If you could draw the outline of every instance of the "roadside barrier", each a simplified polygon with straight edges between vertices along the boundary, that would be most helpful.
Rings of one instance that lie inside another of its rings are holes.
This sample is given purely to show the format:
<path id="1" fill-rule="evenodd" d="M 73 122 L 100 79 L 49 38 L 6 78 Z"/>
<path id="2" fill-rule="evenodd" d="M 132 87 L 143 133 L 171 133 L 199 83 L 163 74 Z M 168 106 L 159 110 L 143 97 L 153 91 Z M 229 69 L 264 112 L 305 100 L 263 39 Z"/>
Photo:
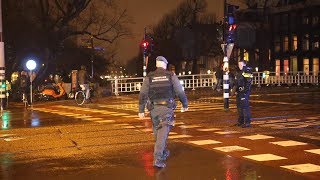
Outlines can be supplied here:
<path id="1" fill-rule="evenodd" d="M 279 73 L 271 72 L 265 71 L 267 72 L 253 72 L 253 85 L 259 87 L 272 85 L 270 86 L 294 85 L 299 86 L 305 84 L 319 85 L 319 78 L 318 74 L 314 75 L 311 71 L 307 74 L 303 72 L 298 72 L 292 73 L 294 72 L 285 73 L 283 72 Z M 198 74 L 194 75 L 184 75 L 178 76 L 180 82 L 185 89 L 190 89 L 195 90 L 198 88 L 213 87 L 217 82 L 216 78 L 214 74 Z M 142 86 L 143 81 L 143 77 L 138 77 L 136 78 L 120 78 L 108 79 L 108 81 L 111 81 L 112 87 L 112 93 L 116 95 L 120 95 L 120 93 L 128 93 L 139 92 Z"/>

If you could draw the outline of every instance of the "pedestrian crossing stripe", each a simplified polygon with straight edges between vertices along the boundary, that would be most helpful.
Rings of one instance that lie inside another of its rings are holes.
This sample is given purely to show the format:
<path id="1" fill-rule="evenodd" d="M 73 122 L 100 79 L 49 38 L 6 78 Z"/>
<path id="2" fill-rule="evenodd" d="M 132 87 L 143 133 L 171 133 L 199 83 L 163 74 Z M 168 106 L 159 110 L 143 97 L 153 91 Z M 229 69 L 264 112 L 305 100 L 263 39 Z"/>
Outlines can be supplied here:
<path id="1" fill-rule="evenodd" d="M 204 131 L 202 132 L 211 131 L 217 131 L 222 129 L 216 128 L 207 128 L 205 129 L 197 129 L 197 131 Z"/>
<path id="2" fill-rule="evenodd" d="M 273 138 L 275 137 L 265 135 L 255 134 L 257 135 L 245 136 L 239 137 L 245 139 L 253 140 L 268 139 Z"/>
<path id="3" fill-rule="evenodd" d="M 186 129 L 191 128 L 197 128 L 202 126 L 196 125 L 181 125 L 178 127 Z"/>
<path id="4" fill-rule="evenodd" d="M 86 118 L 85 120 L 95 121 L 98 120 L 103 120 L 103 118 L 96 118 L 92 117 L 94 118 Z"/>
<path id="5" fill-rule="evenodd" d="M 228 152 L 241 151 L 246 151 L 251 149 L 249 149 L 244 147 L 238 146 L 222 146 L 224 147 L 219 147 L 213 148 L 213 149 L 224 152 Z"/>
<path id="6" fill-rule="evenodd" d="M 95 121 L 93 122 L 102 123 L 112 123 L 116 121 L 114 120 L 98 120 L 100 121 Z"/>
<path id="7" fill-rule="evenodd" d="M 130 125 L 128 126 L 120 126 L 121 128 L 126 129 L 133 129 L 137 127 Z"/>
<path id="8" fill-rule="evenodd" d="M 219 132 L 214 132 L 214 133 L 223 135 L 227 134 L 229 134 L 240 133 L 238 131 L 217 131 Z"/>
<path id="9" fill-rule="evenodd" d="M 203 145 L 216 144 L 221 143 L 221 142 L 209 139 L 205 140 L 203 140 L 189 141 L 187 142 L 198 145 Z"/>
<path id="10" fill-rule="evenodd" d="M 169 136 L 168 139 L 173 139 L 184 138 L 188 138 L 193 136 L 190 135 L 171 135 L 173 136 Z"/>
<path id="11" fill-rule="evenodd" d="M 304 150 L 307 152 L 308 152 L 320 155 L 320 149 L 312 149 L 308 150 Z"/>
<path id="12" fill-rule="evenodd" d="M 288 141 L 283 141 L 271 142 L 269 143 L 273 144 L 286 147 L 291 146 L 306 145 L 307 145 L 307 143 L 297 142 L 299 141 L 286 140 Z"/>
<path id="13" fill-rule="evenodd" d="M 288 159 L 285 157 L 283 157 L 272 154 L 258 154 L 254 155 L 242 156 L 245 158 L 257 161 L 270 161 L 279 160 Z"/>
<path id="14" fill-rule="evenodd" d="M 320 166 L 318 165 L 313 164 L 309 163 L 305 163 L 307 164 L 300 164 L 290 165 L 282 166 L 280 167 L 284 168 L 294 171 L 302 173 L 316 172 L 320 171 Z"/>
<path id="15" fill-rule="evenodd" d="M 127 126 L 131 125 L 127 123 L 124 123 L 120 124 L 114 124 L 114 126 Z"/>

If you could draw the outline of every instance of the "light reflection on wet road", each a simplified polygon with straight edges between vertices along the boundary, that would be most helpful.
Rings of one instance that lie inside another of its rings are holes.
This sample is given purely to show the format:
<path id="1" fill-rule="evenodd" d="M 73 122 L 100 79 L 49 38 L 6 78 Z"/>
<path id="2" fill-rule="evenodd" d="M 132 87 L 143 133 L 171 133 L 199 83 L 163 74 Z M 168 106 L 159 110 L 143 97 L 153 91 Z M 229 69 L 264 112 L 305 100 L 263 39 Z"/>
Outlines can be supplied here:
<path id="1" fill-rule="evenodd" d="M 137 109 L 137 103 L 136 96 L 121 98 L 108 98 L 93 104 L 82 106 L 75 106 L 73 101 L 54 102 L 49 104 L 35 104 L 33 111 L 18 106 L 3 112 L 1 124 L 0 143 L 1 179 L 16 179 L 18 173 L 30 179 L 42 177 L 50 178 L 61 177 L 68 179 L 80 178 L 85 179 L 91 178 L 102 179 L 109 177 L 113 179 L 272 179 L 277 176 L 281 179 L 313 179 L 320 176 L 319 147 L 320 143 L 319 136 L 320 117 L 319 108 L 319 92 L 311 93 L 298 93 L 293 94 L 253 95 L 251 104 L 254 118 L 253 128 L 245 129 L 232 127 L 237 116 L 232 98 L 229 113 L 223 110 L 223 99 L 219 97 L 203 97 L 199 99 L 190 101 L 190 112 L 184 113 L 177 112 L 177 124 L 169 137 L 169 147 L 172 153 L 168 162 L 168 167 L 162 170 L 152 168 L 152 159 L 153 137 L 150 133 L 151 124 L 148 119 L 142 120 L 136 119 Z M 313 168 L 315 172 L 303 173 L 284 168 L 296 164 L 307 164 L 298 168 L 302 171 Z M 261 158 L 278 158 L 274 155 L 287 158 L 280 160 L 266 160 L 244 158 L 265 154 Z M 307 145 L 296 145 L 303 142 Z M 220 151 L 226 148 L 230 151 Z M 248 149 L 240 152 L 241 148 Z"/>

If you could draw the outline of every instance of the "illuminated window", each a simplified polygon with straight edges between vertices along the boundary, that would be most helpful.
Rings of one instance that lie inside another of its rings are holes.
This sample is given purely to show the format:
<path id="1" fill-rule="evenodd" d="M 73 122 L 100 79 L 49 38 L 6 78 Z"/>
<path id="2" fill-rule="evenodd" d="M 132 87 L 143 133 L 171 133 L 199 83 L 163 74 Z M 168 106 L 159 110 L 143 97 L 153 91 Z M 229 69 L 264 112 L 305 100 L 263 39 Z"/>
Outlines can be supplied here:
<path id="1" fill-rule="evenodd" d="M 309 50 L 309 34 L 307 34 L 303 37 L 302 44 L 302 49 L 305 51 Z"/>
<path id="2" fill-rule="evenodd" d="M 287 60 L 284 60 L 284 73 L 286 73 L 286 75 L 289 71 L 289 60 L 285 59 Z"/>
<path id="3" fill-rule="evenodd" d="M 283 44 L 284 50 L 285 52 L 289 50 L 289 40 L 288 36 L 285 36 L 284 39 Z"/>
<path id="4" fill-rule="evenodd" d="M 317 76 L 319 72 L 319 58 L 313 58 L 313 74 Z"/>
<path id="5" fill-rule="evenodd" d="M 249 61 L 249 53 L 246 51 L 244 54 L 244 60 Z"/>
<path id="6" fill-rule="evenodd" d="M 280 76 L 280 60 L 278 59 L 276 59 L 275 64 L 276 76 Z"/>
<path id="7" fill-rule="evenodd" d="M 276 52 L 280 52 L 280 38 L 278 37 L 276 37 L 274 41 L 274 51 Z"/>
<path id="8" fill-rule="evenodd" d="M 303 70 L 304 74 L 309 75 L 309 59 L 305 58 L 303 61 L 303 65 L 304 69 Z"/>
<path id="9" fill-rule="evenodd" d="M 293 35 L 292 38 L 292 51 L 296 51 L 298 47 L 298 44 L 297 35 Z"/>
<path id="10" fill-rule="evenodd" d="M 297 56 L 291 56 L 290 59 L 290 71 L 294 73 L 295 75 L 298 71 L 298 65 Z"/>

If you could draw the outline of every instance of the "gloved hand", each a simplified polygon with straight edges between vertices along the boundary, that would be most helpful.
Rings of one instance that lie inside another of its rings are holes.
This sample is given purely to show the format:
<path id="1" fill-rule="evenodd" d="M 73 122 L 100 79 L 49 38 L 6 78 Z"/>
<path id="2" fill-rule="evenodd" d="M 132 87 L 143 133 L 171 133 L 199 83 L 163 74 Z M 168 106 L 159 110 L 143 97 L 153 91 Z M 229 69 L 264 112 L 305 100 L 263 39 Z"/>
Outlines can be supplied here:
<path id="1" fill-rule="evenodd" d="M 188 108 L 181 107 L 181 112 L 183 112 L 188 111 Z"/>
<path id="2" fill-rule="evenodd" d="M 138 113 L 138 115 L 140 119 L 145 118 L 145 113 Z"/>

